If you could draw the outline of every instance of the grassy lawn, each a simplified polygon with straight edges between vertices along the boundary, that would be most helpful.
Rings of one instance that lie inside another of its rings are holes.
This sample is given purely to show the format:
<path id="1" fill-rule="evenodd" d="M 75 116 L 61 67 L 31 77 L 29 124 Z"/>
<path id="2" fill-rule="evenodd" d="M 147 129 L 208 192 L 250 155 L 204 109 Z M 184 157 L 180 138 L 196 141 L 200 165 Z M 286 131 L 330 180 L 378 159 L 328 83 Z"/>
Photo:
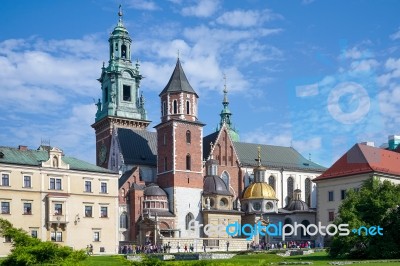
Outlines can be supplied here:
<path id="1" fill-rule="evenodd" d="M 274 254 L 258 253 L 251 253 L 247 255 L 237 255 L 233 258 L 228 260 L 193 261 L 185 261 L 165 262 L 165 266 L 182 265 L 205 266 L 224 265 L 228 266 L 245 265 L 257 266 L 270 265 L 279 265 L 280 262 L 312 262 L 312 264 L 317 266 L 322 265 L 328 266 L 328 263 L 334 261 L 341 261 L 339 260 L 333 260 L 329 258 L 325 252 L 318 252 L 309 255 L 285 257 L 281 257 Z M 85 266 L 110 266 L 131 265 L 131 263 L 122 256 L 92 256 L 83 261 L 82 261 L 80 265 Z M 360 261 L 355 264 L 349 264 L 347 265 L 359 266 L 363 265 L 368 266 L 389 266 L 400 265 L 400 262 L 386 262 Z M 2 259 L 0 257 L 0 265 Z"/>

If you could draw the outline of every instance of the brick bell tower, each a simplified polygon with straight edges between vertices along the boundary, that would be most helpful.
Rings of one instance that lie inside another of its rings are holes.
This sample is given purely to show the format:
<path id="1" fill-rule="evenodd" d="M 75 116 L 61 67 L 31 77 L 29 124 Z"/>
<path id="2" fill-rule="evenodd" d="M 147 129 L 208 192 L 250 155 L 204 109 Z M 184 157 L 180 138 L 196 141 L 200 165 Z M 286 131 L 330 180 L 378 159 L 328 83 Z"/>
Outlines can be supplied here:
<path id="1" fill-rule="evenodd" d="M 203 186 L 202 143 L 203 133 L 202 134 L 204 124 L 199 121 L 197 117 L 198 113 L 198 96 L 189 83 L 183 70 L 180 60 L 178 59 L 175 68 L 167 85 L 160 94 L 161 106 L 161 123 L 156 126 L 157 134 L 157 149 L 158 157 L 157 182 L 168 194 L 170 205 L 170 209 L 176 216 L 175 228 L 180 230 L 180 236 L 189 236 L 193 233 L 187 229 L 187 221 L 194 219 L 200 221 L 201 218 L 200 211 L 201 194 Z"/>
<path id="2" fill-rule="evenodd" d="M 103 64 L 101 76 L 98 80 L 101 84 L 102 96 L 102 100 L 98 99 L 95 123 L 91 126 L 95 129 L 96 139 L 96 162 L 98 166 L 108 168 L 109 153 L 111 145 L 112 130 L 117 127 L 141 129 L 146 129 L 150 122 L 147 119 L 147 114 L 144 105 L 144 100 L 143 96 L 140 92 L 140 82 L 142 78 L 139 69 L 139 62 L 133 65 L 131 59 L 131 47 L 132 41 L 127 30 L 124 26 L 122 20 L 122 12 L 121 7 L 118 13 L 119 19 L 118 23 L 111 34 L 109 40 L 109 60 L 107 68 Z"/>

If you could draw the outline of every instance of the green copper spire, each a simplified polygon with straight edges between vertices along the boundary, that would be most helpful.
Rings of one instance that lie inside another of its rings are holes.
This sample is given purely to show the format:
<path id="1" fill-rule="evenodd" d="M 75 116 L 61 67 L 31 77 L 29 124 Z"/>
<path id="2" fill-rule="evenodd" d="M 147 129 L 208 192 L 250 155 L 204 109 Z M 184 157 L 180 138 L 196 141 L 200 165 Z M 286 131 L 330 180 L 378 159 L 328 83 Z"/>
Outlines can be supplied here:
<path id="1" fill-rule="evenodd" d="M 233 141 L 237 141 L 236 142 L 240 140 L 239 135 L 232 123 L 231 120 L 232 113 L 230 112 L 229 107 L 228 109 L 229 103 L 227 94 L 228 92 L 226 82 L 226 77 L 224 73 L 224 89 L 223 91 L 224 95 L 222 103 L 223 104 L 223 108 L 220 114 L 221 119 L 220 120 L 219 126 L 217 127 L 217 131 L 219 131 L 222 127 L 225 124 Z"/>
<path id="2" fill-rule="evenodd" d="M 140 90 L 140 83 L 142 78 L 139 61 L 132 63 L 131 56 L 131 47 L 132 41 L 127 30 L 123 24 L 123 12 L 120 4 L 118 14 L 118 22 L 109 37 L 109 57 L 108 66 L 103 66 L 101 76 L 98 80 L 101 84 L 102 96 L 102 100 L 97 102 L 96 123 L 106 117 L 114 117 L 134 120 L 147 121 L 147 113 L 144 106 L 145 101 L 143 95 Z"/>

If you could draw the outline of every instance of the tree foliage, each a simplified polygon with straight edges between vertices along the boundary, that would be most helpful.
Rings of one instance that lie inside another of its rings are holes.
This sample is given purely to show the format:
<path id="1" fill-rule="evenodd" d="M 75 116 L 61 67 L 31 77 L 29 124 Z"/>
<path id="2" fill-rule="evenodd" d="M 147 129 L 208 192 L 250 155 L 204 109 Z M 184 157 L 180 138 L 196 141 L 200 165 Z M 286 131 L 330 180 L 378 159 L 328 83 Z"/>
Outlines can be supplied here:
<path id="1" fill-rule="evenodd" d="M 0 219 L 0 235 L 11 238 L 12 242 L 12 247 L 11 252 L 1 264 L 2 265 L 24 266 L 26 265 L 47 264 L 45 263 L 61 265 L 76 265 L 87 256 L 84 250 L 74 251 L 69 247 L 60 246 L 54 243 L 48 241 L 44 242 L 36 238 L 31 237 L 28 233 L 21 229 L 14 228 L 8 220 Z"/>
<path id="2" fill-rule="evenodd" d="M 332 257 L 366 258 L 370 259 L 389 258 L 400 258 L 400 185 L 396 185 L 386 180 L 382 182 L 376 178 L 367 179 L 358 192 L 351 190 L 346 193 L 346 197 L 343 201 L 339 209 L 339 215 L 334 224 L 349 224 L 350 235 L 346 236 L 334 235 L 329 252 Z M 360 226 L 364 226 L 368 228 L 372 226 L 380 226 L 383 230 L 383 235 L 370 235 L 354 233 L 350 230 L 359 228 Z"/>

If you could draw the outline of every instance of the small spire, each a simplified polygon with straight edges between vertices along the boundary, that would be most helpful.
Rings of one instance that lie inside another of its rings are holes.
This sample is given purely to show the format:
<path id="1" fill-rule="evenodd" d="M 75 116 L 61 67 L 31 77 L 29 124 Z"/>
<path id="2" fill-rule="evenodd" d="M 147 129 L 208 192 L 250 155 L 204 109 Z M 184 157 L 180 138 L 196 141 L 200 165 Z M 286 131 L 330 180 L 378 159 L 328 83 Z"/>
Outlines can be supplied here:
<path id="1" fill-rule="evenodd" d="M 258 160 L 257 158 L 258 162 L 258 166 L 261 166 L 261 148 L 262 147 L 258 146 Z"/>
<path id="2" fill-rule="evenodd" d="M 179 61 L 180 57 L 180 52 L 178 48 L 177 53 L 177 58 Z"/>
<path id="3" fill-rule="evenodd" d="M 228 90 L 227 92 L 226 76 L 224 72 L 223 76 L 224 82 L 224 91 L 223 89 L 224 97 L 223 101 L 224 107 L 226 104 L 226 107 L 229 103 L 227 97 Z"/>
<path id="4" fill-rule="evenodd" d="M 122 24 L 122 20 L 123 14 L 122 10 L 122 6 L 120 3 L 119 8 L 119 13 L 118 11 L 119 20 L 119 24 Z"/>
<path id="5" fill-rule="evenodd" d="M 212 152 L 213 148 L 213 144 L 214 143 L 210 142 L 210 152 L 209 159 L 213 159 L 213 155 Z"/>

